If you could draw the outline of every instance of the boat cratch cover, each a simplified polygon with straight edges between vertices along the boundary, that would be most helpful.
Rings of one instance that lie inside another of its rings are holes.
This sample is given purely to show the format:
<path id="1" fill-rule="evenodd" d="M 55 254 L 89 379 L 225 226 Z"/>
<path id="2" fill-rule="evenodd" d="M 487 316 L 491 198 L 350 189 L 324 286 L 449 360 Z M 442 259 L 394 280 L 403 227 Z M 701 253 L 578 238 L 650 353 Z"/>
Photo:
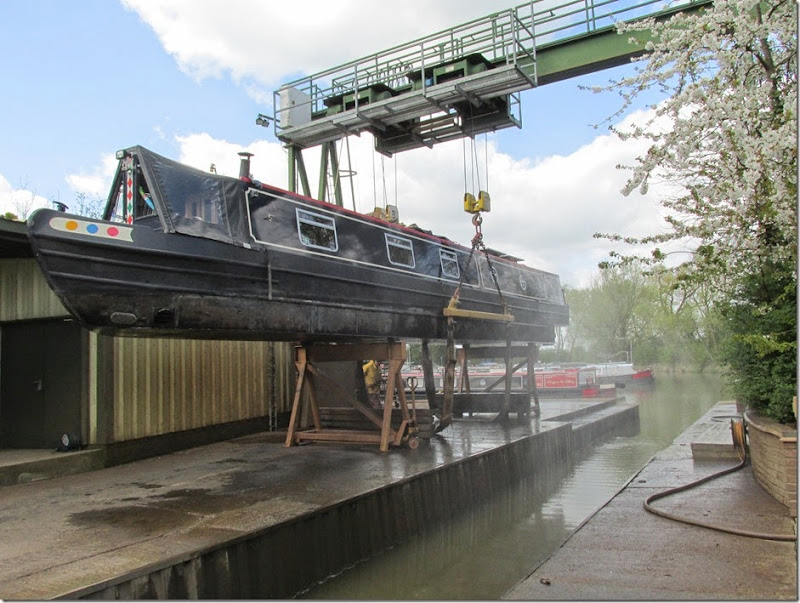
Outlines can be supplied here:
<path id="1" fill-rule="evenodd" d="M 247 222 L 245 196 L 246 188 L 239 179 L 199 170 L 166 158 L 138 145 L 126 150 L 118 166 L 112 191 L 116 191 L 121 198 L 130 192 L 135 198 L 138 205 L 133 212 L 128 212 L 126 203 L 109 203 L 104 216 L 105 221 L 113 219 L 113 211 L 124 211 L 126 219 L 140 216 L 146 213 L 145 202 L 137 191 L 145 184 L 140 180 L 143 176 L 150 193 L 150 198 L 161 221 L 164 232 L 173 232 L 216 240 L 231 244 L 242 245 L 249 237 Z M 130 185 L 120 186 L 129 176 L 132 180 Z M 141 171 L 136 170 L 137 163 Z"/>

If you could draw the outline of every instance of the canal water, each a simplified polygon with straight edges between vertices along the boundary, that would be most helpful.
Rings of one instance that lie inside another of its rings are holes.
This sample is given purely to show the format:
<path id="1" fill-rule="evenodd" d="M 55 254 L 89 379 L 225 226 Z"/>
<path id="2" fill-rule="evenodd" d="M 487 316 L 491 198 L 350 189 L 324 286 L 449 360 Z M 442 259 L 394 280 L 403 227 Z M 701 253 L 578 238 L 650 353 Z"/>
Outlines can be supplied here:
<path id="1" fill-rule="evenodd" d="M 480 508 L 463 511 L 454 508 L 452 521 L 430 526 L 429 530 L 369 560 L 362 562 L 302 594 L 302 598 L 317 599 L 496 600 L 525 577 L 563 543 L 582 523 L 607 502 L 657 453 L 665 448 L 725 395 L 721 379 L 714 375 L 658 376 L 654 388 L 625 390 L 625 398 L 639 403 L 640 430 L 636 435 L 613 437 L 590 448 L 569 467 L 554 473 L 545 484 L 534 476 L 497 495 Z"/>

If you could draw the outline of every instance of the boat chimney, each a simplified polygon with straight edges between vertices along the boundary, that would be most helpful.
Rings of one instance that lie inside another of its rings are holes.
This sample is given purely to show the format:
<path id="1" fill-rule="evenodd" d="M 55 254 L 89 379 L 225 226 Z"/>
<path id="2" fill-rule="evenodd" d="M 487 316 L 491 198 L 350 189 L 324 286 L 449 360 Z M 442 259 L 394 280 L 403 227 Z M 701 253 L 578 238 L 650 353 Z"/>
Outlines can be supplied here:
<path id="1" fill-rule="evenodd" d="M 245 180 L 250 180 L 250 158 L 254 155 L 249 152 L 244 151 L 238 153 L 240 160 L 240 169 L 239 178 Z"/>

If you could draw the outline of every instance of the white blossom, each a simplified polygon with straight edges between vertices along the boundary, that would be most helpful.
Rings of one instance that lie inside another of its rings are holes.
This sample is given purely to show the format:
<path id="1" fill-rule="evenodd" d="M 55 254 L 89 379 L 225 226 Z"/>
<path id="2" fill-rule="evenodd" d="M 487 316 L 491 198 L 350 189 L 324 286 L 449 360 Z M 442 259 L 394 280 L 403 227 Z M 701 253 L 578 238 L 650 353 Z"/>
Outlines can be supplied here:
<path id="1" fill-rule="evenodd" d="M 680 267 L 685 273 L 717 278 L 721 284 L 728 282 L 727 276 L 753 269 L 766 259 L 797 262 L 797 5 L 790 0 L 719 0 L 707 8 L 689 13 L 679 13 L 663 23 L 650 19 L 619 26 L 620 32 L 649 31 L 654 41 L 647 44 L 651 52 L 640 59 L 636 74 L 603 88 L 619 90 L 624 100 L 623 112 L 639 92 L 657 85 L 669 98 L 655 107 L 655 119 L 617 134 L 623 137 L 646 139 L 652 144 L 646 154 L 638 158 L 623 193 L 648 190 L 648 182 L 655 178 L 675 184 L 680 192 L 660 202 L 668 211 L 669 233 L 624 239 L 632 244 L 684 240 L 694 245 L 693 258 Z"/>

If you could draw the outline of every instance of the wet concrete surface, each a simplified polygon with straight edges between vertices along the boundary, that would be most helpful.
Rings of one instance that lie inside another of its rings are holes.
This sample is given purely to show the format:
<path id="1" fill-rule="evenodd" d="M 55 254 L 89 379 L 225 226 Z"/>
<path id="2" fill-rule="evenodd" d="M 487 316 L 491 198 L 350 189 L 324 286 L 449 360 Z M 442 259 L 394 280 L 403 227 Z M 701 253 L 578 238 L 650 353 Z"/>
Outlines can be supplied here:
<path id="1" fill-rule="evenodd" d="M 485 417 L 457 420 L 450 428 L 416 450 L 394 449 L 382 454 L 376 447 L 317 444 L 286 448 L 277 434 L 258 434 L 112 468 L 0 488 L 0 598 L 41 600 L 91 591 L 120 577 L 154 571 L 230 542 L 360 496 L 536 434 L 564 427 L 563 419 L 576 421 L 609 405 L 603 401 L 543 400 L 540 420 L 512 422 L 504 428 Z M 708 429 L 709 416 L 725 411 L 716 407 L 646 466 L 619 495 L 591 518 L 570 540 L 503 598 L 518 599 L 638 599 L 797 599 L 797 558 L 795 544 L 747 539 L 677 523 L 645 512 L 641 503 L 648 495 L 730 466 L 732 461 L 696 461 L 692 456 L 692 441 L 717 438 L 724 430 Z M 747 469 L 654 504 L 659 508 L 753 530 L 793 534 L 794 524 L 786 508 L 764 492 Z"/>
<path id="2" fill-rule="evenodd" d="M 731 460 L 697 460 L 692 453 L 692 443 L 703 442 L 706 452 L 715 442 L 721 450 L 732 445 L 730 431 L 713 424 L 715 416 L 731 414 L 730 403 L 714 407 L 641 470 L 619 494 L 589 519 L 560 549 L 505 595 L 503 599 L 543 600 L 797 600 L 797 543 L 743 537 L 677 522 L 646 512 L 642 503 L 653 494 L 691 482 L 738 463 Z M 796 524 L 787 507 L 774 499 L 756 483 L 749 464 L 744 469 L 652 503 L 658 509 L 694 520 L 734 529 L 769 534 L 795 535 Z"/>
<path id="3" fill-rule="evenodd" d="M 539 420 L 513 419 L 505 427 L 484 417 L 460 420 L 417 450 L 394 449 L 382 454 L 376 447 L 315 444 L 287 448 L 276 434 L 257 434 L 116 467 L 0 488 L 0 599 L 51 599 L 105 583 L 123 574 L 149 571 L 189 557 L 222 542 L 234 540 L 386 486 L 530 436 L 565 425 L 553 417 L 587 412 L 608 405 L 608 401 L 543 401 Z"/>

